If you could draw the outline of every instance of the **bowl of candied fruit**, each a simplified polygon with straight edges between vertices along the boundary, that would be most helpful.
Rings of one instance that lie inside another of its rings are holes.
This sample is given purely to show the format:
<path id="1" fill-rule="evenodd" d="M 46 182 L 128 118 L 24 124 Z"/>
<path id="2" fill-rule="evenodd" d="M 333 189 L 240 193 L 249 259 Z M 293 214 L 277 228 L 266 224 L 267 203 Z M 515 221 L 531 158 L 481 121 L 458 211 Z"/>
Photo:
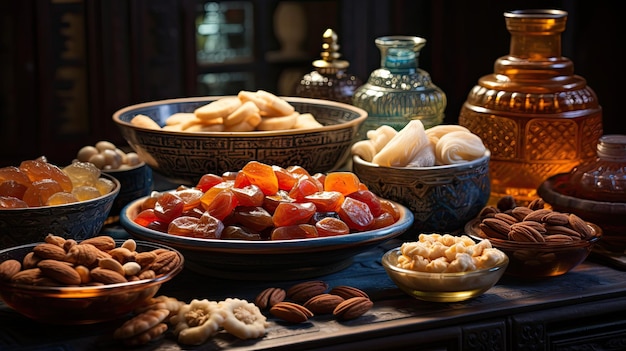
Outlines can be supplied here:
<path id="1" fill-rule="evenodd" d="M 139 239 L 158 242 L 179 249 L 186 257 L 186 267 L 206 275 L 239 279 L 290 279 L 319 276 L 342 270 L 350 265 L 355 255 L 400 235 L 412 225 L 413 215 L 407 208 L 395 202 L 378 197 L 366 188 L 354 173 L 345 171 L 312 174 L 300 166 L 281 167 L 251 160 L 240 170 L 217 175 L 208 172 L 193 186 L 181 186 L 172 190 L 153 193 L 149 196 L 138 199 L 125 207 L 120 215 L 120 223 L 130 234 Z"/>
<path id="2" fill-rule="evenodd" d="M 41 157 L 37 159 L 22 161 L 19 166 L 7 166 L 0 169 L 0 248 L 5 248 L 42 241 L 48 233 L 53 233 L 64 238 L 80 240 L 92 237 L 98 234 L 106 220 L 116 197 L 120 190 L 120 184 L 117 179 L 101 172 L 92 163 L 78 162 L 61 168 Z"/>
<path id="3" fill-rule="evenodd" d="M 405 242 L 400 246 L 387 251 L 383 256 L 381 262 L 389 277 L 400 289 L 415 299 L 434 302 L 455 302 L 467 300 L 478 297 L 489 290 L 500 280 L 509 264 L 509 258 L 506 253 L 492 246 L 489 240 L 480 240 L 476 241 L 466 235 L 456 236 L 448 234 L 433 234 L 419 234 L 417 241 Z"/>
<path id="4" fill-rule="evenodd" d="M 241 168 L 248 162 L 253 160 L 283 167 L 296 164 L 312 172 L 326 172 L 340 168 L 348 159 L 350 148 L 360 126 L 368 116 L 366 111 L 348 104 L 326 100 L 294 97 L 280 97 L 266 91 L 240 91 L 237 95 L 182 98 L 148 102 L 122 108 L 114 113 L 113 120 L 130 146 L 153 170 L 175 183 L 194 185 L 206 173 L 219 174 Z"/>

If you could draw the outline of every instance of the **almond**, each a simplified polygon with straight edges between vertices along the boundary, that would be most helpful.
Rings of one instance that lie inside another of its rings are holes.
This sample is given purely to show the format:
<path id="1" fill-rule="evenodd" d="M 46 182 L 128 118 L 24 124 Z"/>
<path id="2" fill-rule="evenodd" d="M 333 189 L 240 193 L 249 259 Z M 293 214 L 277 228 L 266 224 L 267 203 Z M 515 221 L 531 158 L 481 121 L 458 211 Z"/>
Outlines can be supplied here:
<path id="1" fill-rule="evenodd" d="M 567 214 L 553 211 L 547 214 L 542 218 L 542 222 L 543 222 L 549 225 L 568 225 L 569 223 L 569 217 Z"/>
<path id="2" fill-rule="evenodd" d="M 583 234 L 582 234 L 575 230 L 566 226 L 556 225 L 546 225 L 547 234 L 553 235 L 556 234 L 568 235 L 572 237 L 572 238 L 576 240 L 580 240 L 581 239 Z"/>
<path id="3" fill-rule="evenodd" d="M 157 258 L 157 254 L 151 251 L 147 251 L 149 252 L 141 252 L 136 254 L 135 257 L 135 262 L 137 262 L 140 266 L 145 268 L 146 267 L 150 266 L 156 259 Z"/>
<path id="4" fill-rule="evenodd" d="M 64 242 L 65 244 L 66 239 L 60 236 L 59 236 L 49 233 L 44 239 L 45 242 L 48 243 L 56 245 L 62 248 L 64 247 Z"/>
<path id="5" fill-rule="evenodd" d="M 519 220 L 515 217 L 510 214 L 506 213 L 498 213 L 494 215 L 494 218 L 499 219 L 504 221 L 510 225 L 511 224 L 517 223 Z"/>
<path id="6" fill-rule="evenodd" d="M 347 320 L 354 319 L 362 315 L 368 311 L 373 307 L 373 303 L 370 299 L 363 297 L 352 297 L 342 302 L 334 309 L 333 314 L 337 319 L 342 320 Z"/>
<path id="7" fill-rule="evenodd" d="M 77 265 L 83 265 L 88 267 L 92 267 L 97 264 L 97 261 L 100 255 L 101 250 L 94 246 L 90 244 L 81 244 L 79 245 L 75 245 L 70 248 L 67 254 L 67 260 Z"/>
<path id="8" fill-rule="evenodd" d="M 20 262 L 14 259 L 9 259 L 0 263 L 0 280 L 7 281 L 11 280 L 11 279 L 14 275 L 20 271 L 22 266 Z"/>
<path id="9" fill-rule="evenodd" d="M 115 248 L 116 247 L 116 243 L 114 239 L 112 237 L 108 236 L 98 236 L 86 239 L 81 242 L 80 241 L 80 245 L 85 244 L 90 244 L 101 250 L 106 252 L 111 250 Z"/>
<path id="10" fill-rule="evenodd" d="M 315 314 L 328 314 L 332 313 L 337 306 L 346 299 L 338 295 L 325 293 L 312 297 L 302 305 Z"/>
<path id="11" fill-rule="evenodd" d="M 527 225 L 523 224 L 519 224 L 515 225 L 512 225 L 509 234 L 509 240 L 517 241 L 522 242 L 544 242 L 545 240 L 542 234 L 535 229 Z"/>
<path id="12" fill-rule="evenodd" d="M 150 265 L 150 269 L 151 269 L 158 275 L 164 274 L 169 272 L 180 263 L 180 258 L 176 252 L 172 251 L 166 251 L 157 255 L 155 261 Z"/>
<path id="13" fill-rule="evenodd" d="M 25 269 L 13 275 L 12 280 L 13 283 L 29 285 L 39 285 L 38 283 L 42 278 L 42 271 L 38 268 L 33 268 L 29 269 Z"/>
<path id="14" fill-rule="evenodd" d="M 116 260 L 112 258 L 103 258 L 105 259 L 100 259 L 98 262 L 98 267 L 111 270 L 116 272 L 123 276 L 125 275 L 125 271 L 122 264 Z"/>
<path id="15" fill-rule="evenodd" d="M 568 217 L 568 222 L 570 227 L 581 234 L 582 239 L 588 239 L 594 236 L 595 234 L 594 230 L 581 218 L 575 214 L 570 213 Z"/>
<path id="16" fill-rule="evenodd" d="M 74 269 L 72 265 L 66 262 L 59 261 L 47 259 L 44 259 L 38 263 L 38 267 L 41 271 L 43 275 L 55 280 L 61 283 L 69 285 L 80 285 L 82 279 L 79 273 Z"/>
<path id="17" fill-rule="evenodd" d="M 543 199 L 539 198 L 538 199 L 532 200 L 527 207 L 533 210 L 539 210 L 544 209 L 545 205 L 545 201 Z"/>
<path id="18" fill-rule="evenodd" d="M 534 211 L 529 208 L 523 206 L 519 206 L 514 208 L 511 210 L 511 215 L 516 218 L 518 222 L 519 222 L 523 221 L 526 216 L 531 212 Z"/>
<path id="19" fill-rule="evenodd" d="M 308 300 L 312 297 L 324 293 L 328 289 L 328 285 L 325 281 L 317 280 L 315 281 L 309 281 L 300 283 L 293 286 L 289 288 L 286 292 L 286 296 L 291 299 L 299 303 L 304 302 Z"/>
<path id="20" fill-rule="evenodd" d="M 498 235 L 503 236 L 507 234 L 510 230 L 510 224 L 503 220 L 493 217 L 495 218 L 486 218 L 481 221 L 482 225 L 486 226 L 494 232 L 500 234 Z"/>
<path id="21" fill-rule="evenodd" d="M 331 289 L 329 293 L 332 294 L 337 295 L 345 299 L 348 299 L 354 297 L 364 297 L 369 299 L 369 298 L 368 294 L 361 290 L 357 288 L 350 286 L 336 286 Z"/>
<path id="22" fill-rule="evenodd" d="M 304 322 L 315 315 L 305 307 L 296 303 L 285 301 L 283 301 L 276 304 L 270 308 L 270 313 L 276 317 L 291 323 L 300 323 Z"/>
<path id="23" fill-rule="evenodd" d="M 28 253 L 27 253 L 22 261 L 23 269 L 29 269 L 37 267 L 37 263 L 42 259 L 35 255 L 36 254 L 32 251 Z"/>
<path id="24" fill-rule="evenodd" d="M 118 247 L 108 251 L 108 254 L 112 257 L 118 261 L 123 264 L 130 261 L 134 261 L 135 260 L 136 252 L 130 251 L 128 248 L 124 247 Z"/>
<path id="25" fill-rule="evenodd" d="M 38 256 L 39 258 L 44 259 L 49 259 L 61 261 L 66 261 L 66 253 L 64 249 L 54 244 L 46 243 L 42 243 L 37 245 L 33 249 L 34 254 Z"/>
<path id="26" fill-rule="evenodd" d="M 96 282 L 100 282 L 106 284 L 110 284 L 123 283 L 127 282 L 126 278 L 122 275 L 114 271 L 98 267 L 91 269 L 90 273 L 91 279 Z"/>
<path id="27" fill-rule="evenodd" d="M 277 303 L 284 301 L 286 295 L 286 291 L 281 288 L 267 288 L 260 293 L 255 299 L 255 305 L 261 309 L 266 309 L 271 307 Z"/>
<path id="28" fill-rule="evenodd" d="M 531 212 L 525 217 L 524 216 L 524 221 L 530 221 L 541 222 L 545 215 L 546 215 L 552 211 L 548 209 L 536 209 L 538 210 L 534 210 Z"/>

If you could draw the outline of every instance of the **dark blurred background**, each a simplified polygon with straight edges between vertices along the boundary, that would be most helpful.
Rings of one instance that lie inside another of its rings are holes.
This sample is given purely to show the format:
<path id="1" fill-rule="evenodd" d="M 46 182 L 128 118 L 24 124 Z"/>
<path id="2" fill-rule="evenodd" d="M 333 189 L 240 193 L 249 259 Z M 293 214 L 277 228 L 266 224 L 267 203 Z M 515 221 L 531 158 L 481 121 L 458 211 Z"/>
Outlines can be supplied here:
<path id="1" fill-rule="evenodd" d="M 567 28 L 562 37 L 562 55 L 574 61 L 575 73 L 585 78 L 603 106 L 604 134 L 625 134 L 619 97 L 626 79 L 623 64 L 624 29 L 618 29 L 618 11 L 613 1 L 509 1 L 331 0 L 309 1 L 247 0 L 235 1 L 155 0 L 21 0 L 0 2 L 0 166 L 12 165 L 44 155 L 53 163 L 61 165 L 69 163 L 80 147 L 105 139 L 126 146 L 111 118 L 114 111 L 129 105 L 147 101 L 191 96 L 235 94 L 241 90 L 263 89 L 282 95 L 292 95 L 292 87 L 302 75 L 312 70 L 311 62 L 319 58 L 323 32 L 330 27 L 338 33 L 343 58 L 351 63 L 348 71 L 365 81 L 371 72 L 380 66 L 380 53 L 374 44 L 375 38 L 386 35 L 413 35 L 427 39 L 426 47 L 421 51 L 419 65 L 448 96 L 445 124 L 458 124 L 458 113 L 468 93 L 481 76 L 491 73 L 496 58 L 508 54 L 510 40 L 502 12 L 519 9 L 550 8 L 568 10 Z"/>

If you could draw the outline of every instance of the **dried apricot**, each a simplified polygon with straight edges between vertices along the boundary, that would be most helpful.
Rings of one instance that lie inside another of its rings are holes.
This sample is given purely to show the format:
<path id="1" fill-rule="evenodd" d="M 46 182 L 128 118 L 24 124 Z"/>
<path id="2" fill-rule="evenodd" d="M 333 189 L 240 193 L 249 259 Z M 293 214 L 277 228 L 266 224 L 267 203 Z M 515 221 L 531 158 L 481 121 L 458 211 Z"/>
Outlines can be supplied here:
<path id="1" fill-rule="evenodd" d="M 338 213 L 341 219 L 353 230 L 363 231 L 368 229 L 372 225 L 374 218 L 367 204 L 358 200 L 346 197 Z"/>
<path id="2" fill-rule="evenodd" d="M 324 186 L 324 190 L 329 191 L 338 191 L 345 195 L 347 195 L 356 191 L 359 190 L 360 180 L 354 173 L 350 172 L 333 172 L 328 174 L 325 178 Z"/>
<path id="3" fill-rule="evenodd" d="M 257 161 L 250 161 L 241 170 L 246 176 L 249 180 L 251 184 L 255 184 L 262 190 L 265 195 L 273 195 L 279 190 L 278 185 L 278 180 L 276 175 L 274 171 L 270 165 L 264 164 Z"/>
<path id="4" fill-rule="evenodd" d="M 273 230 L 271 234 L 271 240 L 279 240 L 302 239 L 318 237 L 317 229 L 313 225 L 307 224 L 300 224 L 298 225 L 293 225 L 278 227 Z"/>
<path id="5" fill-rule="evenodd" d="M 278 204 L 273 215 L 273 222 L 275 227 L 280 227 L 307 223 L 316 212 L 316 208 L 314 204 L 310 202 L 301 203 L 291 202 L 293 203 L 282 202 Z"/>
<path id="6" fill-rule="evenodd" d="M 350 234 L 350 229 L 346 223 L 339 219 L 331 217 L 326 217 L 315 223 L 318 234 L 318 236 L 323 237 Z"/>

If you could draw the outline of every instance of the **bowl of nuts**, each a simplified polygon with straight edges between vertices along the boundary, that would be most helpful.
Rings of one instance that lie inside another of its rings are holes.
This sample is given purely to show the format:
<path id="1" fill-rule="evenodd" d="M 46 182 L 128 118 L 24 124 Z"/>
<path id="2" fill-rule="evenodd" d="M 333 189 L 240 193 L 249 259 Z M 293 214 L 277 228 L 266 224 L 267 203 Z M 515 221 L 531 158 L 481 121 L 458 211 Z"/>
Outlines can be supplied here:
<path id="1" fill-rule="evenodd" d="M 68 239 L 81 240 L 95 236 L 100 232 L 120 191 L 121 186 L 118 180 L 111 176 L 103 173 L 91 163 L 77 162 L 64 167 L 57 166 L 42 158 L 32 160 L 25 160 L 18 166 L 9 166 L 0 168 L 0 249 L 42 241 L 49 232 Z"/>
<path id="2" fill-rule="evenodd" d="M 516 206 L 514 202 L 509 200 L 505 201 L 501 199 L 496 206 L 489 206 L 484 208 L 480 215 L 465 226 L 465 232 L 472 237 L 480 240 L 485 239 L 489 240 L 493 246 L 505 252 L 510 257 L 510 264 L 506 271 L 507 275 L 525 278 L 540 278 L 557 276 L 565 274 L 577 266 L 587 258 L 596 243 L 602 238 L 603 230 L 597 225 L 583 220 L 575 214 L 556 211 L 552 209 L 544 208 L 545 202 L 541 199 L 534 200 L 527 206 Z"/>
<path id="3" fill-rule="evenodd" d="M 89 162 L 93 164 L 105 174 L 113 177 L 119 181 L 121 186 L 120 191 L 114 202 L 109 214 L 109 218 L 106 224 L 116 222 L 119 218 L 119 214 L 122 208 L 130 202 L 140 197 L 148 195 L 153 189 L 153 179 L 152 170 L 144 161 L 140 159 L 137 153 L 124 151 L 111 142 L 103 140 L 93 145 L 88 145 L 81 148 L 77 153 L 75 162 Z"/>
<path id="4" fill-rule="evenodd" d="M 54 324 L 91 324 L 114 320 L 123 317 L 154 296 L 162 285 L 170 280 L 183 269 L 184 258 L 178 251 L 167 246 L 130 239 L 125 241 L 116 240 L 108 236 L 98 236 L 78 242 L 50 234 L 41 242 L 23 245 L 0 250 L 0 296 L 6 304 L 24 316 L 39 322 Z"/>
<path id="5" fill-rule="evenodd" d="M 405 242 L 399 247 L 387 251 L 382 258 L 382 265 L 393 282 L 403 291 L 414 298 L 425 301 L 440 302 L 457 302 L 474 298 L 484 293 L 493 287 L 503 275 L 509 263 L 509 257 L 499 249 L 492 247 L 488 240 L 481 240 L 476 242 L 467 235 L 455 236 L 448 234 L 420 234 L 417 241 Z"/>
<path id="6" fill-rule="evenodd" d="M 351 105 L 327 100 L 292 97 L 278 97 L 271 93 L 261 90 L 257 91 L 241 91 L 237 96 L 217 96 L 184 98 L 156 101 L 129 106 L 114 112 L 113 119 L 130 146 L 149 167 L 175 183 L 194 184 L 206 173 L 221 174 L 241 167 L 251 160 L 255 160 L 284 167 L 297 164 L 313 172 L 325 172 L 339 168 L 348 160 L 349 150 L 360 126 L 367 117 L 367 112 Z"/>

